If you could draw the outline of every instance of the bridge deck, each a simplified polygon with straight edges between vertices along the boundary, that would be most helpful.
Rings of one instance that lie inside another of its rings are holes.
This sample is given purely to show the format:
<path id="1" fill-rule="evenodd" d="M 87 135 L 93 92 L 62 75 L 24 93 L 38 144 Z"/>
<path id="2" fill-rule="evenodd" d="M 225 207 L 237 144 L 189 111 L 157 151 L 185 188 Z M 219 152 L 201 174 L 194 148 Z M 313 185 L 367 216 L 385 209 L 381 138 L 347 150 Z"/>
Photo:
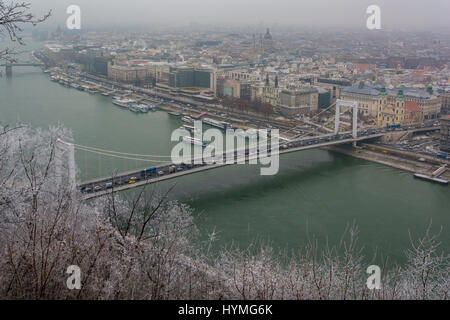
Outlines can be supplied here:
<path id="1" fill-rule="evenodd" d="M 93 192 L 88 194 L 84 194 L 83 199 L 86 200 L 110 194 L 114 189 L 114 192 L 126 190 L 175 178 L 182 176 L 200 172 L 230 165 L 234 165 L 238 162 L 236 160 L 233 164 L 222 163 L 212 164 L 194 168 L 187 168 L 180 172 L 169 173 L 164 175 L 146 179 L 132 184 L 127 184 L 116 187 L 112 189 L 102 190 L 97 192 Z M 295 147 L 279 151 L 279 154 L 284 154 L 334 145 L 351 143 L 366 140 L 382 137 L 384 133 L 379 133 L 373 135 L 360 137 L 356 139 L 352 138 L 326 142 L 310 145 Z M 111 176 L 106 177 L 85 182 L 79 185 L 79 188 L 83 186 L 92 186 L 111 181 Z M 139 175 L 141 170 L 133 170 L 116 177 L 117 180 L 121 177 L 126 177 L 132 175 Z M 258 155 L 244 157 L 248 160 L 257 159 Z M 163 166 L 167 168 L 167 165 Z"/>
<path id="2" fill-rule="evenodd" d="M 15 63 L 11 64 L 0 64 L 0 66 L 13 67 L 30 66 L 36 66 L 34 67 L 44 66 L 44 64 L 36 63 Z"/>

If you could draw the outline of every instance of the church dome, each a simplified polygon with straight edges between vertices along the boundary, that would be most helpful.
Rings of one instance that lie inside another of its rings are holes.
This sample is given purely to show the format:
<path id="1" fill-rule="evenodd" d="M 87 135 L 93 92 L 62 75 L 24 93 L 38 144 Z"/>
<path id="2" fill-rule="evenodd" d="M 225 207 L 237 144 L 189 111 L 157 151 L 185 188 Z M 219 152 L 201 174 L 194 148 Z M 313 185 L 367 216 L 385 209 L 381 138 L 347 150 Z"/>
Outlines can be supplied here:
<path id="1" fill-rule="evenodd" d="M 272 40 L 272 34 L 271 36 L 270 31 L 268 27 L 267 30 L 267 31 L 265 35 L 264 34 L 264 39 L 267 40 Z"/>

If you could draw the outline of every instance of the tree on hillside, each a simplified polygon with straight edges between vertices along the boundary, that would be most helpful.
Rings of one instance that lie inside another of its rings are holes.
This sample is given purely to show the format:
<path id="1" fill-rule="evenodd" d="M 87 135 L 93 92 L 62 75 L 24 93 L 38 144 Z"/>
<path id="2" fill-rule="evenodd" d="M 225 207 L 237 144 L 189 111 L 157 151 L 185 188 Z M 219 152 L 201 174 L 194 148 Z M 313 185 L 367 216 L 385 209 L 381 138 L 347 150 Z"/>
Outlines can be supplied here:
<path id="1" fill-rule="evenodd" d="M 200 254 L 196 252 L 193 239 L 197 234 L 190 208 L 166 198 L 168 191 L 161 195 L 155 190 L 149 191 L 145 188 L 127 198 L 119 198 L 116 192 L 89 205 L 82 201 L 79 193 L 71 189 L 68 183 L 67 159 L 58 153 L 57 139 L 72 141 L 70 131 L 62 127 L 53 127 L 48 130 L 33 129 L 25 125 L 19 125 L 12 128 L 0 128 L 0 299 L 182 299 L 223 298 L 223 291 L 210 291 L 208 287 L 219 287 Z M 70 265 L 77 265 L 82 273 L 81 290 L 69 290 L 66 284 L 69 276 L 65 272 Z M 58 169 L 57 159 L 61 159 L 62 168 Z"/>
<path id="2" fill-rule="evenodd" d="M 12 1 L 0 0 L 0 37 L 8 37 L 12 42 L 16 42 L 22 45 L 25 44 L 22 38 L 23 27 L 26 25 L 32 25 L 34 26 L 44 21 L 50 17 L 52 11 L 50 11 L 41 17 L 39 17 L 30 12 L 30 4 L 25 2 Z M 7 47 L 6 49 L 0 50 L 0 59 L 10 59 L 16 52 Z"/>

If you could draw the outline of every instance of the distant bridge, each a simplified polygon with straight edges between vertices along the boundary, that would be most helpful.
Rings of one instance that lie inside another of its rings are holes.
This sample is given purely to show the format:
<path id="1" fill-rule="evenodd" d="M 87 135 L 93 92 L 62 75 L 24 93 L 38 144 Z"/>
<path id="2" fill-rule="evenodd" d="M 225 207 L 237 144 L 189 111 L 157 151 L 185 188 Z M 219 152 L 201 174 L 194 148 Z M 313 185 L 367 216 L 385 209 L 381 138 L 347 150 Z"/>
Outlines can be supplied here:
<path id="1" fill-rule="evenodd" d="M 29 62 L 18 63 L 6 62 L 7 63 L 0 64 L 0 67 L 5 67 L 5 72 L 7 76 L 8 76 L 12 75 L 12 71 L 13 67 L 44 67 L 45 65 L 41 63 Z"/>

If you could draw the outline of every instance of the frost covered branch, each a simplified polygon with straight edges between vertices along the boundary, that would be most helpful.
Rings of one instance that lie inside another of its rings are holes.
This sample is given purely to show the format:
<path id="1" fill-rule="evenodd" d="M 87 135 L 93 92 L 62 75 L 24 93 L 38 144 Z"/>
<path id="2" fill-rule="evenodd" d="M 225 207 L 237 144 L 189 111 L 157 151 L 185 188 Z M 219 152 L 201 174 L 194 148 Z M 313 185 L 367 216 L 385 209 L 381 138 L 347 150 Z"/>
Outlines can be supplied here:
<path id="1" fill-rule="evenodd" d="M 31 25 L 35 26 L 40 23 L 48 19 L 51 15 L 51 11 L 45 14 L 42 17 L 38 17 L 30 12 L 30 4 L 25 2 L 12 1 L 0 0 L 0 37 L 7 35 L 11 41 L 19 43 L 21 45 L 25 44 L 21 35 L 23 31 L 23 25 Z M 11 49 L 7 48 L 0 51 L 0 58 L 5 57 L 9 57 L 18 53 Z"/>

